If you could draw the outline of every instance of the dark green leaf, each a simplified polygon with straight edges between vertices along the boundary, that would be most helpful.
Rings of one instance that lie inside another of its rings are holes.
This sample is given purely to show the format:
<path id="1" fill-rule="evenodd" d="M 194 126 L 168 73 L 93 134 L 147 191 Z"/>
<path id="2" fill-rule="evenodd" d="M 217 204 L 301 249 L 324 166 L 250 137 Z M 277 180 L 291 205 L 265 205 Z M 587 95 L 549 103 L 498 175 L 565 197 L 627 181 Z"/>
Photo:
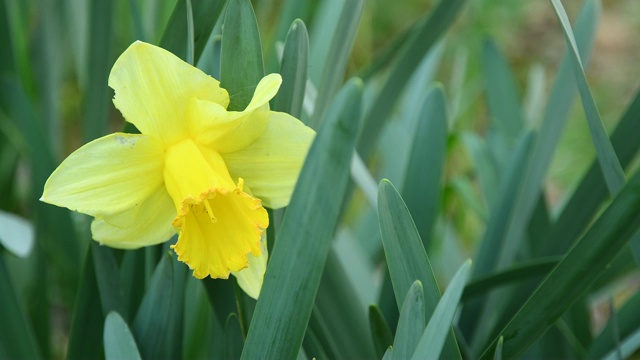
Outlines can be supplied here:
<path id="1" fill-rule="evenodd" d="M 369 316 L 370 326 L 374 344 L 378 358 L 382 358 L 385 352 L 393 343 L 393 336 L 378 306 L 372 304 L 369 308 Z"/>
<path id="2" fill-rule="evenodd" d="M 282 83 L 277 95 L 273 100 L 273 110 L 288 113 L 297 118 L 301 119 L 304 98 L 307 79 L 307 67 L 309 52 L 309 40 L 305 24 L 301 20 L 297 19 L 292 24 L 286 39 L 281 64 L 280 73 L 282 76 Z"/>
<path id="3" fill-rule="evenodd" d="M 519 356 L 557 320 L 576 300 L 580 298 L 637 231 L 640 225 L 640 173 L 636 173 L 598 220 L 594 223 L 583 237 L 577 242 L 543 282 L 501 333 L 504 337 L 504 356 L 510 358 Z M 492 354 L 496 339 L 492 345 L 486 349 L 483 357 L 488 358 Z"/>
<path id="4" fill-rule="evenodd" d="M 239 111 L 244 110 L 252 98 L 255 88 L 264 75 L 264 70 L 260 36 L 256 19 L 250 0 L 230 0 L 227 6 L 224 22 L 221 55 L 221 86 L 228 91 L 230 98 L 229 110 Z"/>
<path id="5" fill-rule="evenodd" d="M 244 343 L 243 334 L 241 328 L 240 320 L 236 314 L 232 313 L 226 320 L 224 334 L 225 332 L 224 351 L 224 358 L 231 360 L 240 359 L 241 354 Z"/>

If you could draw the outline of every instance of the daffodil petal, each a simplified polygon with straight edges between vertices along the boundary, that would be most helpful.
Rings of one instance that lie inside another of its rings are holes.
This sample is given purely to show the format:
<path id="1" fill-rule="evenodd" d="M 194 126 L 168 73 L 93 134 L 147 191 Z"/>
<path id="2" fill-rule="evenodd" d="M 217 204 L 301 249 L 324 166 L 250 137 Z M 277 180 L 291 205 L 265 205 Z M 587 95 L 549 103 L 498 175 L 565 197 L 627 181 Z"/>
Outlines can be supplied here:
<path id="1" fill-rule="evenodd" d="M 238 272 L 231 272 L 236 277 L 238 284 L 245 293 L 254 299 L 258 299 L 262 285 L 264 276 L 266 269 L 268 257 L 268 253 L 266 240 L 266 236 L 264 233 L 261 239 L 261 254 L 258 256 L 253 256 L 251 253 L 248 257 L 248 267 Z"/>
<path id="2" fill-rule="evenodd" d="M 257 86 L 253 98 L 245 110 L 241 112 L 231 111 L 227 112 L 225 108 L 215 103 L 194 98 L 190 102 L 187 109 L 187 121 L 190 134 L 200 144 L 216 151 L 225 153 L 237 151 L 249 145 L 262 135 L 267 126 L 269 115 L 269 102 L 276 94 L 282 81 L 280 74 L 271 74 L 264 77 Z"/>
<path id="3" fill-rule="evenodd" d="M 266 129 L 259 138 L 246 148 L 232 153 L 221 154 L 232 178 L 242 177 L 251 189 L 253 195 L 261 199 L 264 205 L 271 208 L 279 208 L 287 205 L 289 201 L 306 155 L 315 135 L 314 131 L 295 118 L 285 113 L 277 112 L 270 112 L 269 121 Z"/>
<path id="4" fill-rule="evenodd" d="M 122 213 L 102 218 L 97 218 L 92 222 L 91 229 L 94 240 L 114 248 L 131 249 L 157 244 L 167 241 L 177 231 L 171 224 L 176 215 L 173 201 L 162 185 L 146 200 L 137 206 Z M 124 217 L 129 217 L 124 223 L 129 225 L 123 225 Z"/>
<path id="5" fill-rule="evenodd" d="M 116 60 L 109 77 L 109 86 L 115 90 L 114 104 L 120 110 L 127 121 L 133 123 L 141 132 L 158 138 L 169 146 L 187 136 L 187 125 L 184 119 L 186 108 L 190 98 L 195 98 L 215 102 L 226 108 L 229 102 L 228 93 L 219 86 L 219 82 L 196 68 L 188 64 L 164 49 L 137 40 Z"/>
<path id="6" fill-rule="evenodd" d="M 147 199 L 163 182 L 163 168 L 164 150 L 160 142 L 148 136 L 136 134 L 115 133 L 95 140 L 83 146 L 66 158 L 47 180 L 41 200 L 45 202 L 97 217 L 116 214 L 133 207 Z"/>
<path id="7" fill-rule="evenodd" d="M 193 271 L 193 276 L 197 278 L 209 277 L 227 279 L 231 271 L 240 271 L 248 266 L 248 255 L 258 256 L 261 254 L 260 243 L 261 236 L 268 224 L 268 216 L 266 210 L 260 205 L 260 201 L 243 192 L 240 185 L 234 190 L 215 189 L 208 193 L 203 193 L 199 199 L 185 199 L 188 210 L 173 221 L 175 226 L 180 226 L 180 233 L 177 243 L 172 246 L 178 256 L 178 260 L 185 262 Z"/>

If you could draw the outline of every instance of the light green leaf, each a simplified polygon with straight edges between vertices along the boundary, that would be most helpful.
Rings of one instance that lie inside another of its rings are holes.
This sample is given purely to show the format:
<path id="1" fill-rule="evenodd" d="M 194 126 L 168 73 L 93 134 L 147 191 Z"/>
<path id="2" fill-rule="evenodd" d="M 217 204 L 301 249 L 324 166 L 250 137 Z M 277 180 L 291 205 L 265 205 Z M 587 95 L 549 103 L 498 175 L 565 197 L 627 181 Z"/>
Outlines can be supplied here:
<path id="1" fill-rule="evenodd" d="M 483 46 L 482 57 L 483 73 L 485 82 L 486 94 L 492 123 L 495 124 L 498 131 L 505 135 L 510 142 L 515 142 L 520 134 L 523 127 L 522 111 L 520 103 L 519 92 L 508 64 L 506 60 L 502 55 L 493 41 L 486 39 Z"/>
<path id="2" fill-rule="evenodd" d="M 553 6 L 560 22 L 562 26 L 576 78 L 580 95 L 593 141 L 609 192 L 613 195 L 617 194 L 624 185 L 625 181 L 625 176 L 621 165 L 616 155 L 613 147 L 608 137 L 589 87 L 579 53 L 578 49 L 569 20 L 560 0 L 551 0 Z"/>
<path id="3" fill-rule="evenodd" d="M 403 198 L 413 218 L 418 220 L 416 226 L 426 249 L 428 249 L 432 234 L 432 229 L 436 219 L 441 200 L 441 180 L 446 156 L 447 138 L 447 119 L 446 102 L 442 86 L 435 86 L 429 90 L 420 111 L 418 124 L 415 133 L 409 161 L 407 168 L 403 190 Z"/>
<path id="4" fill-rule="evenodd" d="M 104 340 L 105 360 L 117 360 L 142 359 L 137 348 L 136 343 L 130 330 L 127 324 L 117 312 L 110 312 L 105 319 L 104 328 Z"/>
<path id="5" fill-rule="evenodd" d="M 384 249 L 397 304 L 404 304 L 404 299 L 414 281 L 419 279 L 424 288 L 425 315 L 429 318 L 435 309 L 440 298 L 440 293 L 430 263 L 410 214 L 406 206 L 397 191 L 389 181 L 384 180 L 380 182 L 378 197 L 378 214 Z M 444 356 L 450 358 L 459 358 L 460 354 L 452 330 L 445 346 Z"/>
<path id="6" fill-rule="evenodd" d="M 407 359 L 413 354 L 419 342 L 426 325 L 424 302 L 424 292 L 420 281 L 416 280 L 411 286 L 400 311 L 400 316 L 393 346 L 394 351 L 392 355 L 392 359 Z M 443 331 L 446 333 L 448 328 Z"/>
<path id="7" fill-rule="evenodd" d="M 438 359 L 443 349 L 448 331 L 450 328 L 455 314 L 464 288 L 470 273 L 471 264 L 471 260 L 467 260 L 459 269 L 452 279 L 431 317 L 414 353 L 411 359 Z"/>
<path id="8" fill-rule="evenodd" d="M 349 177 L 349 166 L 360 122 L 360 103 L 362 87 L 361 81 L 357 79 L 349 82 L 336 98 L 336 102 L 327 113 L 324 123 L 312 145 L 302 170 L 278 235 L 266 273 L 261 294 L 256 307 L 242 356 L 243 359 L 264 358 L 293 358 L 297 356 L 312 309 L 323 268 L 330 246 L 330 242 L 337 220 Z"/>

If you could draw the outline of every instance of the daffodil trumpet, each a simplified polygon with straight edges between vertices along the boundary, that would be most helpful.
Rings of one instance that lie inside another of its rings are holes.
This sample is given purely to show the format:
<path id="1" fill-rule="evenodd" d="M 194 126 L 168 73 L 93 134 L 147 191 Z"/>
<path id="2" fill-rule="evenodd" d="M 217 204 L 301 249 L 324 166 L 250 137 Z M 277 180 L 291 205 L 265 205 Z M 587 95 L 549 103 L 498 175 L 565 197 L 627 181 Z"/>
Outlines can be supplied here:
<path id="1" fill-rule="evenodd" d="M 287 205 L 315 132 L 288 114 L 269 110 L 269 102 L 276 94 L 281 83 L 280 74 L 266 75 L 256 87 L 252 100 L 243 111 L 228 111 L 229 95 L 216 80 L 163 49 L 143 42 L 135 42 L 116 60 L 109 77 L 109 86 L 115 90 L 114 103 L 126 120 L 136 126 L 141 134 L 114 133 L 92 141 L 69 155 L 51 175 L 45 185 L 41 201 L 93 216 L 91 228 L 93 239 L 114 248 L 133 249 L 165 242 L 178 232 L 178 241 L 171 246 L 179 259 L 191 268 L 195 277 L 228 278 L 229 274 L 235 275 L 240 285 L 249 296 L 258 297 L 267 261 L 265 228 L 270 224 L 264 206 L 276 209 Z"/>

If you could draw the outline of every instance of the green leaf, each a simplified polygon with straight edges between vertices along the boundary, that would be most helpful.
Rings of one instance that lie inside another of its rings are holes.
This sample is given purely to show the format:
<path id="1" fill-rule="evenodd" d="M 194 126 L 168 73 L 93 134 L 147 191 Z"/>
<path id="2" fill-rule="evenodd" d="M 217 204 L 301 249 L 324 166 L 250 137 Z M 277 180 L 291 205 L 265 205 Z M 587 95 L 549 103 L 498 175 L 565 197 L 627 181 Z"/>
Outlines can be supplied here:
<path id="1" fill-rule="evenodd" d="M 567 203 L 554 225 L 545 236 L 539 239 L 545 243 L 541 248 L 542 255 L 558 255 L 564 252 L 584 230 L 598 210 L 603 201 L 608 197 L 608 193 L 600 166 L 597 161 L 594 161 Z M 640 115 L 640 91 L 638 91 L 610 137 L 622 165 L 627 168 L 631 163 L 640 146 L 636 136 L 640 131 L 640 124 L 637 120 Z"/>
<path id="2" fill-rule="evenodd" d="M 276 111 L 286 112 L 299 119 L 301 119 L 305 90 L 307 79 L 307 67 L 309 52 L 309 41 L 306 26 L 301 20 L 297 19 L 292 24 L 286 39 L 284 47 L 280 71 L 282 78 L 282 83 L 277 95 L 272 102 L 272 109 Z"/>
<path id="3" fill-rule="evenodd" d="M 330 46 L 327 50 L 321 78 L 317 84 L 318 95 L 315 101 L 312 120 L 312 127 L 316 129 L 320 127 L 323 116 L 326 109 L 336 94 L 344 80 L 345 72 L 354 42 L 364 5 L 364 0 L 351 0 L 344 1 L 332 39 Z"/>
<path id="4" fill-rule="evenodd" d="M 226 320 L 224 334 L 225 334 L 224 349 L 224 359 L 240 359 L 241 354 L 244 342 L 243 338 L 243 334 L 241 328 L 240 320 L 236 314 L 232 312 Z"/>
<path id="5" fill-rule="evenodd" d="M 172 302 L 174 289 L 173 268 L 174 263 L 170 254 L 165 254 L 161 259 L 153 274 L 147 291 L 143 298 L 141 305 L 134 319 L 132 329 L 136 339 L 137 339 L 140 352 L 143 358 L 156 358 L 168 356 L 166 352 L 166 341 L 172 341 L 167 336 L 172 311 L 178 311 L 181 309 L 174 309 Z"/>
<path id="6" fill-rule="evenodd" d="M 470 273 L 471 264 L 471 260 L 467 260 L 460 268 L 454 276 L 449 284 L 447 289 L 440 300 L 424 331 L 416 349 L 411 359 L 438 359 L 443 349 L 448 331 L 451 327 L 462 293 Z"/>
<path id="7" fill-rule="evenodd" d="M 498 131 L 505 135 L 510 142 L 515 142 L 522 131 L 523 125 L 522 112 L 520 103 L 519 92 L 508 64 L 506 60 L 502 55 L 493 41 L 489 40 L 484 41 L 482 55 L 482 61 L 487 100 L 492 123 L 496 125 Z"/>
<path id="8" fill-rule="evenodd" d="M 0 243 L 8 250 L 15 255 L 22 258 L 29 256 L 33 247 L 34 241 L 34 230 L 32 224 L 26 220 L 14 214 L 0 210 Z"/>
<path id="9" fill-rule="evenodd" d="M 7 268 L 5 264 L 4 253 L 0 250 L 0 317 L 2 320 L 2 326 L 0 326 L 0 356 L 4 358 L 12 359 L 40 359 L 41 355 L 34 337 L 33 331 L 25 315 L 25 313 L 9 275 Z"/>
<path id="10" fill-rule="evenodd" d="M 256 19 L 250 0 L 230 0 L 226 10 L 222 36 L 221 63 L 221 86 L 228 91 L 231 100 L 227 110 L 241 111 L 247 106 L 252 98 L 255 88 L 264 75 L 264 69 L 260 36 Z"/>
<path id="11" fill-rule="evenodd" d="M 192 2 L 194 29 L 194 59 L 193 63 L 197 63 L 216 23 L 218 20 L 227 0 L 218 0 L 214 1 L 198 1 Z M 170 51 L 183 60 L 187 60 L 187 28 L 187 13 L 186 0 L 178 0 L 176 4 L 159 43 L 161 47 Z"/>
<path id="12" fill-rule="evenodd" d="M 81 273 L 82 275 L 75 300 L 66 358 L 71 360 L 76 359 L 91 359 L 100 357 L 100 347 L 103 341 L 103 327 L 104 315 L 101 310 L 101 302 L 98 289 L 91 247 L 88 247 L 84 263 Z"/>
<path id="13" fill-rule="evenodd" d="M 86 84 L 82 84 L 85 91 L 83 105 L 83 116 L 82 137 L 85 142 L 91 141 L 108 133 L 109 112 L 111 107 L 112 90 L 108 86 L 108 76 L 113 63 L 111 52 L 113 15 L 115 3 L 108 1 L 96 1 L 90 3 L 89 29 L 87 68 Z"/>
<path id="14" fill-rule="evenodd" d="M 123 314 L 127 316 L 124 306 L 122 292 L 120 285 L 120 273 L 117 262 L 112 249 L 101 245 L 92 240 L 90 245 L 95 269 L 96 279 L 99 291 L 102 307 L 103 314 L 106 316 L 109 312 L 114 311 Z"/>
<path id="15" fill-rule="evenodd" d="M 369 306 L 369 315 L 370 327 L 375 349 L 377 354 L 377 358 L 382 358 L 389 347 L 392 346 L 394 338 L 378 306 L 374 304 Z"/>
<path id="16" fill-rule="evenodd" d="M 487 293 L 496 287 L 503 286 L 509 283 L 527 278 L 544 276 L 552 269 L 556 266 L 561 257 L 550 257 L 552 258 L 537 259 L 521 263 L 502 271 L 478 278 L 468 284 L 465 288 L 462 298 L 462 303 L 478 295 Z"/>
<path id="17" fill-rule="evenodd" d="M 294 191 L 291 202 L 285 215 L 265 276 L 263 285 L 249 331 L 242 357 L 246 359 L 260 358 L 293 358 L 297 356 L 311 312 L 325 261 L 329 251 L 330 243 L 349 178 L 350 161 L 360 123 L 360 104 L 362 83 L 357 79 L 349 82 L 336 98 L 336 102 L 327 113 L 324 123 L 312 145 Z"/>
<path id="18" fill-rule="evenodd" d="M 395 338 L 393 345 L 393 350 L 392 359 L 408 359 L 414 352 L 419 342 L 426 325 L 426 319 L 424 303 L 424 293 L 421 282 L 417 279 L 410 288 L 406 296 L 400 311 L 400 316 Z M 448 329 L 444 329 L 446 334 Z"/>
<path id="19" fill-rule="evenodd" d="M 551 0 L 553 6 L 563 29 L 573 67 L 575 74 L 579 92 L 593 141 L 601 168 L 610 194 L 614 195 L 618 193 L 625 183 L 625 177 L 624 172 L 606 132 L 588 84 L 577 46 L 569 20 L 562 4 L 559 0 Z"/>
<path id="20" fill-rule="evenodd" d="M 419 121 L 414 137 L 403 189 L 403 199 L 406 199 L 406 204 L 413 218 L 418 220 L 416 226 L 426 249 L 431 239 L 433 226 L 436 219 L 441 200 L 441 181 L 446 155 L 447 137 L 447 121 L 446 102 L 442 86 L 437 86 L 430 89 L 427 94 L 419 116 Z"/>
<path id="21" fill-rule="evenodd" d="M 628 337 L 621 342 L 619 349 L 615 349 L 606 354 L 603 358 L 605 360 L 614 360 L 632 358 L 635 353 L 640 349 L 640 330 L 637 330 Z"/>
<path id="22" fill-rule="evenodd" d="M 502 336 L 499 339 L 495 350 L 493 359 L 496 360 L 502 360 L 502 351 L 504 339 Z"/>
<path id="23" fill-rule="evenodd" d="M 104 338 L 105 360 L 118 360 L 141 359 L 136 343 L 130 330 L 127 324 L 121 316 L 117 312 L 111 311 L 106 317 L 104 325 Z"/>
<path id="24" fill-rule="evenodd" d="M 504 337 L 504 356 L 510 358 L 519 356 L 557 320 L 576 300 L 580 298 L 637 231 L 640 225 L 640 173 L 636 173 L 600 217 L 571 249 L 543 282 L 501 333 Z M 493 348 L 494 343 L 485 350 L 483 357 L 487 359 Z"/>
<path id="25" fill-rule="evenodd" d="M 435 309 L 440 298 L 440 292 L 427 255 L 410 214 L 406 206 L 397 191 L 389 181 L 382 180 L 379 187 L 378 200 L 378 212 L 380 227 L 385 254 L 392 282 L 397 304 L 403 304 L 405 297 L 414 281 L 419 279 L 424 288 L 425 315 L 429 318 Z M 445 349 L 444 356 L 448 358 L 461 358 L 451 330 Z"/>
<path id="26" fill-rule="evenodd" d="M 354 286 L 345 273 L 349 270 L 344 268 L 334 247 L 329 252 L 316 297 L 311 321 L 309 326 L 323 343 L 325 349 L 331 353 L 333 358 L 372 358 L 376 356 L 372 340 L 368 333 L 362 330 L 367 328 L 367 320 L 363 305 L 357 294 Z"/>
<path id="27" fill-rule="evenodd" d="M 374 100 L 372 105 L 365 117 L 366 121 L 358 141 L 358 152 L 366 162 L 371 157 L 384 123 L 402 93 L 402 90 L 423 58 L 454 21 L 466 2 L 465 0 L 450 0 L 448 1 L 440 1 L 434 10 L 422 21 L 420 26 L 412 33 L 398 53 L 399 53 L 381 90 Z"/>

